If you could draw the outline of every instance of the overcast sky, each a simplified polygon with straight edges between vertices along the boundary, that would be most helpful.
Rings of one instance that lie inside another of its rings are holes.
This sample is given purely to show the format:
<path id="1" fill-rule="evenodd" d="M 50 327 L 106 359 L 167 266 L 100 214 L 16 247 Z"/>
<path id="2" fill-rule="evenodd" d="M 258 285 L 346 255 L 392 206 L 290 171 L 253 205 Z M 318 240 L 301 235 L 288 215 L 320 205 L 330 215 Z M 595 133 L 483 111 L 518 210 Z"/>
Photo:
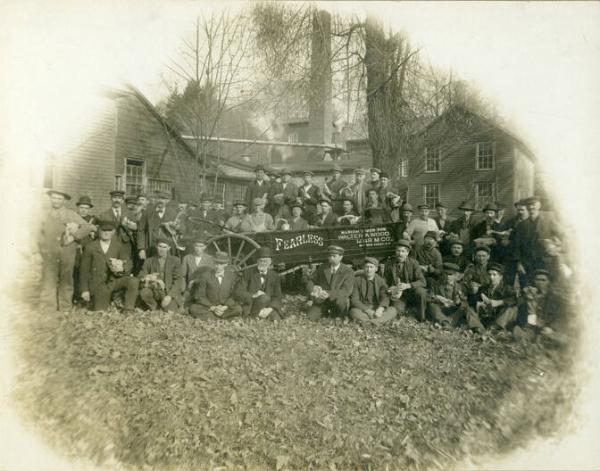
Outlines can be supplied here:
<path id="1" fill-rule="evenodd" d="M 598 219 L 591 216 L 596 210 L 600 177 L 600 6 L 599 2 L 497 3 L 404 3 L 368 4 L 369 9 L 379 14 L 392 29 L 404 30 L 433 65 L 453 68 L 456 75 L 477 85 L 483 94 L 495 101 L 501 113 L 531 145 L 547 170 L 550 186 L 577 229 L 572 240 L 584 255 L 581 271 L 592 279 L 596 275 L 598 258 L 587 256 L 592 241 L 597 252 Z M 175 56 L 181 38 L 192 29 L 194 16 L 212 7 L 208 3 L 165 1 L 115 1 L 0 1 L 0 138 L 4 156 L 5 188 L 19 188 L 18 174 L 31 165 L 39 165 L 49 150 L 59 152 L 72 142 L 100 104 L 97 93 L 101 87 L 119 85 L 127 80 L 137 86 L 154 102 L 162 95 L 161 75 L 168 60 Z M 345 4 L 322 4 L 334 10 L 365 14 L 360 3 Z M 598 325 L 598 314 L 593 322 Z"/>

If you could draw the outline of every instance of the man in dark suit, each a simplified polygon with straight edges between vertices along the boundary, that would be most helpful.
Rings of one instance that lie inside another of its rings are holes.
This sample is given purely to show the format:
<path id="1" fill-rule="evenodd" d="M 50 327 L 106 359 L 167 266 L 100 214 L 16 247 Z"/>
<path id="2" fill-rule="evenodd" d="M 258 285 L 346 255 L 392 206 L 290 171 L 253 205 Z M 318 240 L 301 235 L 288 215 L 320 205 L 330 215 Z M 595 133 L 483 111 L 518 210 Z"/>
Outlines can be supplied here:
<path id="1" fill-rule="evenodd" d="M 517 270 L 519 274 L 524 275 L 529 282 L 533 282 L 533 275 L 536 269 L 541 269 L 546 268 L 545 263 L 545 259 L 547 255 L 544 240 L 553 238 L 560 235 L 556 224 L 549 214 L 541 214 L 541 200 L 534 196 L 526 199 L 526 201 L 529 217 L 516 225 L 514 233 L 515 258 L 517 262 Z"/>
<path id="2" fill-rule="evenodd" d="M 109 307 L 111 296 L 115 291 L 125 290 L 125 312 L 133 310 L 138 295 L 139 279 L 129 275 L 133 267 L 130 248 L 128 244 L 124 244 L 115 233 L 115 226 L 113 221 L 102 221 L 99 226 L 99 232 L 98 239 L 92 242 L 85 247 L 81 266 L 79 283 L 81 288 L 81 298 L 85 301 L 91 303 L 91 311 L 103 310 Z"/>
<path id="3" fill-rule="evenodd" d="M 186 294 L 187 295 L 191 293 L 192 285 L 198 278 L 201 273 L 214 267 L 214 263 L 213 258 L 209 254 L 205 253 L 206 245 L 206 241 L 202 238 L 198 237 L 192 240 L 192 253 L 185 255 L 182 261 L 182 271 L 183 285 L 185 286 Z"/>
<path id="4" fill-rule="evenodd" d="M 282 182 L 271 182 L 268 196 L 269 202 L 268 211 L 272 216 L 276 225 L 278 219 L 284 219 L 288 220 L 291 214 L 291 206 L 295 201 L 298 196 L 298 187 L 292 180 L 291 170 L 287 169 L 282 171 Z"/>
<path id="5" fill-rule="evenodd" d="M 321 199 L 320 202 L 321 210 L 321 214 L 319 214 L 313 224 L 318 227 L 333 226 L 337 225 L 337 215 L 333 212 L 331 202 L 326 199 Z"/>
<path id="6" fill-rule="evenodd" d="M 97 215 L 99 220 L 109 220 L 113 222 L 115 226 L 116 234 L 123 243 L 131 246 L 132 254 L 136 244 L 136 232 L 138 228 L 134 212 L 123 206 L 125 193 L 120 190 L 115 190 L 110 192 L 111 202 L 111 208 Z"/>
<path id="7" fill-rule="evenodd" d="M 270 191 L 270 184 L 265 179 L 265 170 L 262 165 L 258 165 L 255 169 L 255 173 L 256 179 L 251 183 L 247 187 L 245 195 L 245 200 L 247 207 L 252 207 L 253 202 L 255 198 L 261 198 L 265 200 L 265 203 L 268 203 L 267 199 Z"/>
<path id="8" fill-rule="evenodd" d="M 242 285 L 244 305 L 243 304 L 244 315 L 255 316 L 272 320 L 281 320 L 281 302 L 282 296 L 280 275 L 271 268 L 271 250 L 267 247 L 261 247 L 258 252 L 257 259 L 257 266 L 252 268 L 245 272 L 242 278 Z"/>
<path id="9" fill-rule="evenodd" d="M 443 275 L 438 279 L 433 281 L 430 287 L 429 286 L 427 309 L 430 319 L 443 325 L 448 325 L 456 326 L 462 319 L 465 315 L 467 304 L 467 298 L 464 288 L 458 280 L 459 272 L 459 266 L 453 263 L 443 263 Z"/>
<path id="10" fill-rule="evenodd" d="M 347 312 L 349 300 L 353 290 L 354 280 L 354 272 L 350 267 L 341 263 L 343 258 L 344 250 L 341 246 L 328 246 L 328 262 L 320 265 L 307 283 L 308 292 L 313 304 L 309 308 L 307 315 L 310 320 L 318 320 L 324 316 L 345 316 Z"/>
<path id="11" fill-rule="evenodd" d="M 156 310 L 160 303 L 160 308 L 165 311 L 170 312 L 177 311 L 183 304 L 183 292 L 184 288 L 181 273 L 181 264 L 179 258 L 169 254 L 171 246 L 171 240 L 164 238 L 158 238 L 155 242 L 157 255 L 146 259 L 139 275 L 142 285 L 140 292 L 140 297 L 146 306 L 152 310 Z"/>
<path id="12" fill-rule="evenodd" d="M 233 319 L 242 315 L 242 307 L 239 301 L 241 294 L 239 277 L 232 269 L 227 266 L 229 263 L 229 256 L 223 252 L 218 252 L 213 256 L 214 264 L 214 268 L 205 272 L 199 277 L 198 282 L 194 284 L 192 295 L 192 304 L 190 305 L 189 312 L 191 316 L 203 320 Z"/>
<path id="13" fill-rule="evenodd" d="M 83 255 L 83 251 L 86 246 L 94 241 L 97 237 L 98 225 L 99 221 L 95 216 L 91 214 L 91 209 L 93 206 L 90 196 L 81 196 L 76 204 L 77 208 L 77 212 L 83 220 L 92 225 L 93 229 L 89 235 L 78 241 L 78 245 L 75 259 L 74 270 L 74 280 L 73 284 L 74 288 L 73 302 L 78 303 L 81 298 L 81 291 L 79 286 L 81 262 Z"/>
<path id="14" fill-rule="evenodd" d="M 321 193 L 318 187 L 312 183 L 313 172 L 307 170 L 303 172 L 303 177 L 304 183 L 299 189 L 299 197 L 301 198 L 303 205 L 303 217 L 308 221 L 309 225 L 314 223 L 317 213 L 317 205 L 321 197 Z"/>
<path id="15" fill-rule="evenodd" d="M 353 291 L 350 302 L 350 316 L 353 320 L 366 323 L 381 324 L 391 321 L 396 317 L 397 313 L 395 308 L 390 306 L 390 300 L 387 292 L 388 287 L 383 278 L 376 273 L 379 267 L 379 261 L 373 257 L 366 257 L 364 264 L 364 273 L 354 278 L 354 284 Z"/>
<path id="16" fill-rule="evenodd" d="M 138 226 L 137 239 L 140 260 L 144 260 L 148 257 L 156 254 L 156 241 L 160 238 L 172 238 L 162 224 L 170 223 L 172 224 L 176 221 L 177 213 L 176 208 L 168 206 L 171 196 L 168 192 L 157 192 L 156 197 L 157 201 L 155 207 L 150 207 L 144 213 Z"/>
<path id="17" fill-rule="evenodd" d="M 450 223 L 446 232 L 449 233 L 449 240 L 460 240 L 463 244 L 465 250 L 465 254 L 468 258 L 471 254 L 472 231 L 474 223 L 472 216 L 474 209 L 472 205 L 467 202 L 462 202 L 458 209 L 464 212 L 461 216 Z"/>
<path id="18" fill-rule="evenodd" d="M 419 264 L 415 259 L 409 256 L 411 245 L 410 241 L 402 239 L 396 242 L 395 257 L 388 259 L 384 267 L 384 277 L 390 289 L 392 306 L 396 308 L 398 314 L 404 314 L 409 304 L 417 308 L 417 316 L 419 320 L 424 321 L 426 308 L 427 296 L 425 288 L 426 284 L 425 279 Z"/>
<path id="19" fill-rule="evenodd" d="M 439 230 L 439 241 L 438 245 L 442 256 L 450 254 L 450 241 L 445 237 L 449 231 L 450 224 L 454 221 L 447 216 L 447 208 L 442 202 L 438 202 L 435 207 L 437 215 L 433 218 L 437 225 Z"/>

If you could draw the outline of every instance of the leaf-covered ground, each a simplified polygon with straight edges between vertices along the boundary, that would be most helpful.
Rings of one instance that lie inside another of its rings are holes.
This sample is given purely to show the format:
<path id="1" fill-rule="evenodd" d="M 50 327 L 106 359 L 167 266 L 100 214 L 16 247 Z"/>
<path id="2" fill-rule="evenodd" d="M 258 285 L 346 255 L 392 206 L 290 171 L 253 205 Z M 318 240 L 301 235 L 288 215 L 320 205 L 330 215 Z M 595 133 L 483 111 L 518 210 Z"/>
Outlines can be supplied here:
<path id="1" fill-rule="evenodd" d="M 404 318 L 387 327 L 365 328 L 352 323 L 314 324 L 297 312 L 302 298 L 287 296 L 285 309 L 291 316 L 281 324 L 259 321 L 205 323 L 182 315 L 168 315 L 158 312 L 123 315 L 113 311 L 92 314 L 79 309 L 68 313 L 42 313 L 24 309 L 17 327 L 21 340 L 22 369 L 14 396 L 24 412 L 51 441 L 68 455 L 88 457 L 111 467 L 159 469 L 384 469 L 429 468 L 448 469 L 467 457 L 506 451 L 539 434 L 555 434 L 569 412 L 575 390 L 572 383 L 570 355 L 532 343 L 476 337 L 463 330 L 444 330 Z"/>

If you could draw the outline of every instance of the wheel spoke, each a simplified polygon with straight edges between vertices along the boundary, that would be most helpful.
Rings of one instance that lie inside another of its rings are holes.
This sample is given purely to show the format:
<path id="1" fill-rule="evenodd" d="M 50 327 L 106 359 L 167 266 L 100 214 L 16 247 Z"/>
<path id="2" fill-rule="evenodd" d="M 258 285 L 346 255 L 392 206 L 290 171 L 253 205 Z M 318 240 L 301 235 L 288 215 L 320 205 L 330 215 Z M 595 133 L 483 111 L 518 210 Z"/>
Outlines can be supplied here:
<path id="1" fill-rule="evenodd" d="M 242 240 L 242 241 L 235 257 L 235 260 L 238 260 L 242 251 L 243 247 L 245 244 L 245 240 Z"/>
<path id="2" fill-rule="evenodd" d="M 241 265 L 245 263 L 257 250 L 256 248 L 252 248 L 254 249 L 248 253 L 243 259 L 238 262 L 239 265 Z"/>
<path id="3" fill-rule="evenodd" d="M 232 250 L 231 241 L 231 237 L 227 237 L 228 250 L 228 254 L 231 261 L 232 255 Z"/>
<path id="4" fill-rule="evenodd" d="M 213 241 L 213 245 L 215 246 L 217 252 L 220 252 L 221 251 L 219 245 L 215 242 L 217 241 Z"/>

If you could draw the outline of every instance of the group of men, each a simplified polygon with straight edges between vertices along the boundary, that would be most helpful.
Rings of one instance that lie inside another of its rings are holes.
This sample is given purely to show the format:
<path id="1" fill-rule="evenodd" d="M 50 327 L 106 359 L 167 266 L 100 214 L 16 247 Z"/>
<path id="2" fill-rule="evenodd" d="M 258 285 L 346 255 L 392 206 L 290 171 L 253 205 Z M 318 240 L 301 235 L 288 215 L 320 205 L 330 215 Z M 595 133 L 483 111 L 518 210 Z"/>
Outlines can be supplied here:
<path id="1" fill-rule="evenodd" d="M 451 220 L 443 203 L 435 204 L 436 217 L 430 217 L 431 208 L 426 203 L 418 206 L 418 216 L 413 217 L 413 208 L 390 189 L 387 174 L 371 168 L 371 181 L 365 182 L 365 171 L 357 170 L 355 182 L 347 185 L 341 178 L 341 168 L 334 167 L 332 177 L 320 188 L 312 184 L 312 173 L 304 171 L 304 185 L 296 186 L 287 170 L 266 180 L 264 168 L 256 168 L 256 181 L 248 186 L 245 201 L 235 202 L 231 217 L 207 198 L 195 204 L 172 206 L 170 193 L 157 192 L 151 201 L 144 195 L 126 198 L 123 191 L 110 191 L 111 208 L 93 217 L 93 203 L 86 195 L 77 200 L 77 212 L 64 207 L 71 195 L 55 190 L 48 191 L 51 207 L 42 220 L 38 246 L 43 262 L 41 300 L 52 309 L 68 309 L 75 300 L 94 310 L 107 309 L 115 292 L 123 291 L 123 309 L 133 311 L 136 307 L 186 312 L 201 319 L 231 318 L 243 315 L 282 319 L 280 275 L 273 269 L 268 247 L 260 249 L 256 267 L 240 275 L 231 268 L 227 254 L 218 252 L 212 256 L 205 253 L 207 232 L 195 230 L 198 222 L 235 232 L 259 232 L 271 230 L 305 230 L 314 227 L 343 224 L 393 223 L 396 243 L 394 255 L 383 261 L 367 256 L 358 273 L 342 262 L 344 250 L 336 245 L 329 247 L 329 259 L 304 280 L 309 294 L 308 318 L 316 320 L 324 316 L 348 316 L 356 321 L 380 324 L 407 313 L 448 326 L 464 325 L 474 330 L 497 329 L 552 329 L 568 301 L 570 270 L 562 258 L 560 235 L 556 224 L 541 210 L 540 198 L 532 197 L 515 203 L 516 216 L 505 220 L 503 206 L 494 202 L 483 207 L 483 219 L 473 217 L 474 208 L 466 203 L 460 205 L 461 217 Z M 182 240 L 180 234 L 188 234 L 191 251 L 182 258 L 174 255 Z M 246 206 L 254 208 L 250 214 L 245 214 Z"/>

